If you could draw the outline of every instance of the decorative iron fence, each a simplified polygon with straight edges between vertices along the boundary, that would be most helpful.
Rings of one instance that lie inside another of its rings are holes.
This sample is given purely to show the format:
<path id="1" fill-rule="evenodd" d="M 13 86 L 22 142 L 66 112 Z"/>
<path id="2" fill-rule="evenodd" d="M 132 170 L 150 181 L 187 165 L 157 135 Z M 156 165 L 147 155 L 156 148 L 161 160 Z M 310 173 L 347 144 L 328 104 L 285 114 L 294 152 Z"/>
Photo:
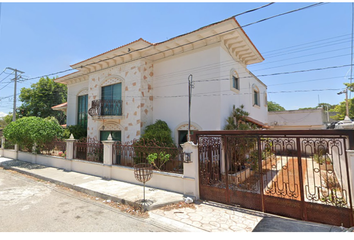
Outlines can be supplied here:
<path id="1" fill-rule="evenodd" d="M 116 165 L 132 167 L 136 164 L 141 163 L 149 163 L 149 158 L 154 170 L 157 170 L 166 172 L 183 173 L 183 151 L 181 148 L 173 147 L 166 147 L 154 145 L 137 145 L 136 142 L 132 142 L 126 143 L 116 142 L 113 146 L 113 164 Z"/>
<path id="2" fill-rule="evenodd" d="M 82 141 L 74 143 L 74 158 L 83 160 L 95 162 L 99 162 L 103 163 L 103 144 L 100 142 L 94 139 L 90 138 L 86 138 L 82 140 Z"/>
<path id="3" fill-rule="evenodd" d="M 294 218 L 336 225 L 353 226 L 353 209 L 348 159 L 346 153 L 348 143 L 352 150 L 354 146 L 354 131 L 338 130 L 286 131 L 255 131 L 200 131 L 194 133 L 198 142 L 199 156 L 200 197 L 204 199 L 231 204 L 236 204 L 244 207 Z"/>
<path id="4" fill-rule="evenodd" d="M 122 116 L 122 109 L 123 101 L 121 100 L 106 100 L 100 99 L 98 100 L 94 100 L 92 101 L 92 105 L 88 112 L 90 116 Z"/>
<path id="5" fill-rule="evenodd" d="M 38 147 L 39 153 L 45 155 L 50 155 L 64 157 L 66 156 L 66 142 L 60 139 L 54 139 L 54 140 L 43 145 Z"/>

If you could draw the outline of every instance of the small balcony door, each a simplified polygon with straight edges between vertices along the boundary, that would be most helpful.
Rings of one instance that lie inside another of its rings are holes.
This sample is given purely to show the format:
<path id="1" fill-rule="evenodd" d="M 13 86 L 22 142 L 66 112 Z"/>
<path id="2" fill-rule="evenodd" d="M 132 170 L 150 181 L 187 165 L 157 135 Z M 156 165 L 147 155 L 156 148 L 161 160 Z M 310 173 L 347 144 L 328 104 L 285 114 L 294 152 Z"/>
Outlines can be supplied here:
<path id="1" fill-rule="evenodd" d="M 120 83 L 112 85 L 102 87 L 101 94 L 102 105 L 101 108 L 101 115 L 104 116 L 121 116 L 122 114 L 122 104 L 121 106 L 122 100 L 122 85 L 123 84 Z"/>

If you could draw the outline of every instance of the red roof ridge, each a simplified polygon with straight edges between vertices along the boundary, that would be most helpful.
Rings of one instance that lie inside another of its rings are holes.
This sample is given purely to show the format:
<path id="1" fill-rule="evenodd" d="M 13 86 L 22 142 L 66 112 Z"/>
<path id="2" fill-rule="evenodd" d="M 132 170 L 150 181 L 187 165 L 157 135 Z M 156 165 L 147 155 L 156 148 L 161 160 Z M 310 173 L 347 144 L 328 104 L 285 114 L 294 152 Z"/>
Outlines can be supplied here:
<path id="1" fill-rule="evenodd" d="M 67 106 L 67 102 L 63 103 L 62 103 L 58 105 L 51 107 L 53 109 L 54 108 L 58 108 Z"/>

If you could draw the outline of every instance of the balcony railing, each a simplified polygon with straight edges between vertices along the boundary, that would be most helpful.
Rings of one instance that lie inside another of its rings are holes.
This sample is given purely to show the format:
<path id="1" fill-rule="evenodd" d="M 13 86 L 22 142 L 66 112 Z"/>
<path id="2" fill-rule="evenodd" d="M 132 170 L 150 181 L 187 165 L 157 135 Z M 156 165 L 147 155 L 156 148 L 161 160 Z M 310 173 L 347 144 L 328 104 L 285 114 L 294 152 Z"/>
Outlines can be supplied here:
<path id="1" fill-rule="evenodd" d="M 122 109 L 123 101 L 121 100 L 105 100 L 99 99 L 101 100 L 93 100 L 92 102 L 92 106 L 89 110 L 88 112 L 90 116 L 94 117 L 95 116 L 122 116 Z"/>

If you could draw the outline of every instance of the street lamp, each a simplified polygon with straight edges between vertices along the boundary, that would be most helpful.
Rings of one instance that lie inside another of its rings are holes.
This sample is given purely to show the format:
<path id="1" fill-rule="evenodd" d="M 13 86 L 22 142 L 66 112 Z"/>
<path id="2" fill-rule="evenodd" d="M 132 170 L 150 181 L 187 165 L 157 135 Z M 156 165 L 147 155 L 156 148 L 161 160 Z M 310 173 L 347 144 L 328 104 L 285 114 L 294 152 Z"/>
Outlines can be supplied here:
<path id="1" fill-rule="evenodd" d="M 341 92 L 336 93 L 339 95 L 340 95 L 344 93 L 346 94 L 346 118 L 350 119 L 349 118 L 349 114 L 348 99 L 348 88 L 347 88 Z"/>

